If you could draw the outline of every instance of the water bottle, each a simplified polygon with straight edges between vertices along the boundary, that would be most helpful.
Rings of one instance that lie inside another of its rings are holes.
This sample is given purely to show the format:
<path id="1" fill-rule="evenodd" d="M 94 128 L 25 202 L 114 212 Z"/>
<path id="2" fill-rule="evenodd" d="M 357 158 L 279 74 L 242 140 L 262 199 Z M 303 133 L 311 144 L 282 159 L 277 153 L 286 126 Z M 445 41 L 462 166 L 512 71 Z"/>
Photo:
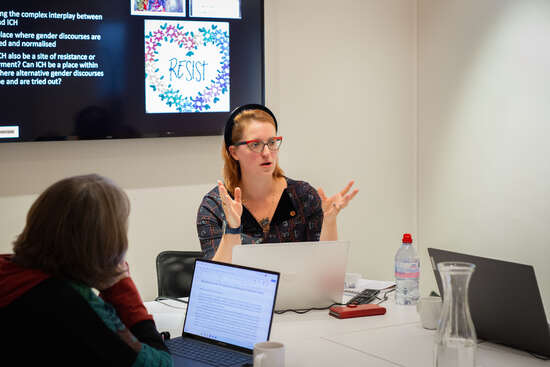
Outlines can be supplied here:
<path id="1" fill-rule="evenodd" d="M 419 298 L 419 272 L 420 262 L 416 251 L 412 244 L 412 238 L 410 234 L 406 233 L 403 236 L 402 243 L 395 256 L 395 269 L 396 289 L 395 300 L 397 304 L 404 305 L 412 305 L 416 304 Z"/>

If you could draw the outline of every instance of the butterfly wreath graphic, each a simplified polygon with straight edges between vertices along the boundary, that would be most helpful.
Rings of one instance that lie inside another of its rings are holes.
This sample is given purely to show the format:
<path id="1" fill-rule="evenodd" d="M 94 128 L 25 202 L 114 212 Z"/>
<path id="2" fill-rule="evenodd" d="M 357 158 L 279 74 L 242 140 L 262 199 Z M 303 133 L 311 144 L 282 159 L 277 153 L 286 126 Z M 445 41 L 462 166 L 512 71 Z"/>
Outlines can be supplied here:
<path id="1" fill-rule="evenodd" d="M 229 72 L 230 68 L 229 59 L 229 24 L 221 22 L 163 21 L 153 20 L 146 20 L 145 29 L 145 76 L 146 98 L 146 113 L 192 112 L 206 112 L 229 111 Z"/>

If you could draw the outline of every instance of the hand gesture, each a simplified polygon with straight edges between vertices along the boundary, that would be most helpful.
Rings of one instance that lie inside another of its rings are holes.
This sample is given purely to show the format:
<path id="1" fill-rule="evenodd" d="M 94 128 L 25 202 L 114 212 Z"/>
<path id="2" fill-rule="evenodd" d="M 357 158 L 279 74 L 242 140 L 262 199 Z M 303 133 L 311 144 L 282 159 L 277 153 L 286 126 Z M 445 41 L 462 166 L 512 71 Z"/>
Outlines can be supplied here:
<path id="1" fill-rule="evenodd" d="M 354 189 L 349 195 L 348 192 L 354 183 L 352 179 L 345 188 L 336 194 L 329 198 L 325 194 L 322 188 L 319 188 L 318 191 L 320 197 L 322 201 L 322 208 L 324 215 L 324 221 L 336 220 L 336 218 L 341 209 L 345 208 L 348 204 L 355 196 L 358 192 L 358 189 Z"/>
<path id="2" fill-rule="evenodd" d="M 234 199 L 229 195 L 225 187 L 222 182 L 218 180 L 218 186 L 220 198 L 225 215 L 226 221 L 228 226 L 232 228 L 236 228 L 240 227 L 241 223 L 241 219 L 243 208 L 241 197 L 241 190 L 239 187 L 235 188 Z"/>

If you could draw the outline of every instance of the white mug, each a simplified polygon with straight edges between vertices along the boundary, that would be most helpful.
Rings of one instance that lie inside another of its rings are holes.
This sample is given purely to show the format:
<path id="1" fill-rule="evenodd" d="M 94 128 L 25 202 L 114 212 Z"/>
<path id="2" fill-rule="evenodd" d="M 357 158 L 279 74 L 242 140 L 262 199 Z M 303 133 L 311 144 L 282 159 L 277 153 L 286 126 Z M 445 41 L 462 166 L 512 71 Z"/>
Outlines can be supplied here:
<path id="1" fill-rule="evenodd" d="M 437 329 L 441 311 L 442 306 L 442 302 L 441 297 L 429 296 L 425 297 L 421 297 L 417 304 L 417 310 L 420 316 L 421 325 L 427 329 Z"/>
<path id="2" fill-rule="evenodd" d="M 270 341 L 265 342 L 261 342 L 254 345 L 253 352 L 253 363 L 254 367 L 284 367 L 285 361 L 284 346 L 282 343 Z"/>
<path id="3" fill-rule="evenodd" d="M 345 280 L 344 287 L 347 288 L 356 288 L 357 284 L 357 283 L 362 277 L 362 275 L 358 273 L 346 273 L 345 276 Z"/>

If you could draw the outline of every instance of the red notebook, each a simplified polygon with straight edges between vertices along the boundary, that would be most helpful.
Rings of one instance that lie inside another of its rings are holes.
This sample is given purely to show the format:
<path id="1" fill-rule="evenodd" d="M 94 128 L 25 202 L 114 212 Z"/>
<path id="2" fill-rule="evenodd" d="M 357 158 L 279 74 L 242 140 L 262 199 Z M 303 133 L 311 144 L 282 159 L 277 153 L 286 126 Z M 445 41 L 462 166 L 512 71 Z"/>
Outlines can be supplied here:
<path id="1" fill-rule="evenodd" d="M 377 315 L 382 315 L 386 313 L 386 308 L 375 304 L 363 304 L 359 305 L 337 306 L 330 307 L 329 311 L 329 315 L 343 319 L 348 318 Z"/>

